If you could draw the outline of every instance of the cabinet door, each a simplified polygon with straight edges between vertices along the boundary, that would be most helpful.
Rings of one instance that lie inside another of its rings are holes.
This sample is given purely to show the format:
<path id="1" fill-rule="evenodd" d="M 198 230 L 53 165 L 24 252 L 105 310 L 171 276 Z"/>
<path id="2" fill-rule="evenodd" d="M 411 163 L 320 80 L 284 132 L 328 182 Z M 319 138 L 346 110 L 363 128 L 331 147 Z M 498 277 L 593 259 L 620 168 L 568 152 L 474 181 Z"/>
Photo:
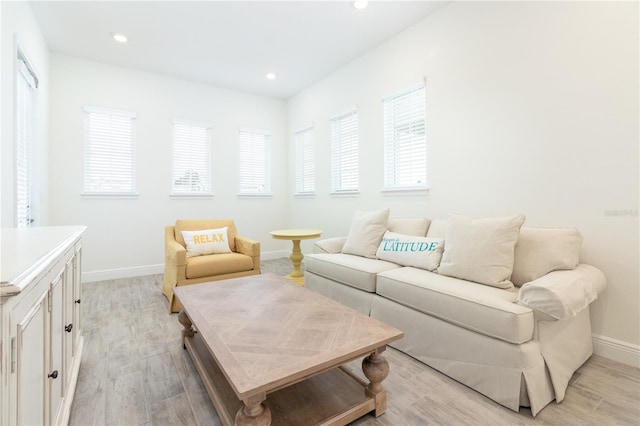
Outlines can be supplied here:
<path id="1" fill-rule="evenodd" d="M 78 247 L 75 255 L 73 259 L 74 276 L 73 279 L 73 298 L 74 302 L 73 317 L 73 354 L 75 355 L 78 349 L 79 339 L 82 333 L 82 317 L 81 312 L 82 290 L 81 281 L 82 283 L 82 265 L 81 261 L 82 257 L 82 248 Z"/>
<path id="2" fill-rule="evenodd" d="M 66 373 L 64 370 L 63 358 L 64 338 L 64 318 L 63 311 L 64 307 L 63 298 L 63 286 L 65 271 L 60 276 L 51 283 L 50 294 L 50 301 L 49 305 L 50 309 L 50 363 L 49 367 L 51 372 L 50 383 L 50 421 L 57 424 L 58 417 L 62 406 L 62 400 L 65 389 L 65 379 Z"/>
<path id="3" fill-rule="evenodd" d="M 48 296 L 48 291 L 42 295 L 31 309 L 17 324 L 17 338 L 16 359 L 17 381 L 17 424 L 32 425 L 49 424 L 46 386 L 48 372 L 47 357 L 47 341 L 46 330 L 49 324 L 47 308 Z"/>
<path id="4" fill-rule="evenodd" d="M 64 384 L 65 392 L 70 382 L 72 372 L 73 352 L 73 346 L 74 342 L 73 335 L 75 326 L 74 321 L 74 276 L 73 257 L 66 265 L 63 277 L 64 320 L 64 353 L 63 357 L 64 365 Z"/>

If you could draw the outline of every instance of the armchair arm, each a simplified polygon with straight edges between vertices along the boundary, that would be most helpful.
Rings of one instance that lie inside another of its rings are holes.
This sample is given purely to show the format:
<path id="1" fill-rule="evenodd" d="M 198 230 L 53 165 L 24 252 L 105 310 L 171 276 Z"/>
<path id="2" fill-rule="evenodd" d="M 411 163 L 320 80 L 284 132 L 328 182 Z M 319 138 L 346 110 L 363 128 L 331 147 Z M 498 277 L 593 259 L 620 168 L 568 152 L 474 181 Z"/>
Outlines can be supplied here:
<path id="1" fill-rule="evenodd" d="M 165 229 L 165 264 L 168 264 L 176 266 L 181 266 L 186 265 L 186 251 L 185 247 L 180 244 L 175 238 L 173 226 L 166 226 Z"/>
<path id="2" fill-rule="evenodd" d="M 247 255 L 253 257 L 260 255 L 260 242 L 255 240 L 239 236 L 235 236 L 236 252 Z"/>
<path id="3" fill-rule="evenodd" d="M 575 316 L 597 298 L 600 293 L 606 288 L 607 283 L 606 278 L 600 270 L 590 265 L 580 264 L 573 270 L 553 271 L 535 280 L 525 284 L 519 290 L 517 300 L 518 304 L 528 307 L 543 314 L 541 318 L 549 317 L 559 320 L 571 318 Z"/>
<path id="4" fill-rule="evenodd" d="M 328 253 L 331 254 L 340 253 L 346 241 L 346 237 L 334 237 L 320 240 L 315 242 L 313 246 L 313 253 L 316 254 Z"/>

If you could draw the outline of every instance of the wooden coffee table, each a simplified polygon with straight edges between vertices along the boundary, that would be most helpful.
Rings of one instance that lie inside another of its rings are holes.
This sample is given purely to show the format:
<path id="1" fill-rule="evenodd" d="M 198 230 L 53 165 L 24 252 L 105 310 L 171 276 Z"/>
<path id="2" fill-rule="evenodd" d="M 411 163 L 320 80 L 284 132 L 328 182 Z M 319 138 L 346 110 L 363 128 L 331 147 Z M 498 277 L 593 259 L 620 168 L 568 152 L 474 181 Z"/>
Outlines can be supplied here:
<path id="1" fill-rule="evenodd" d="M 179 287 L 174 290 L 183 307 L 178 318 L 184 329 L 182 333 L 183 344 L 188 351 L 223 424 L 287 424 L 291 425 L 346 424 L 370 412 L 379 417 L 386 409 L 386 392 L 381 383 L 389 373 L 388 363 L 381 355 L 388 343 L 403 337 L 403 332 L 307 289 L 298 286 L 275 274 L 264 274 L 208 283 Z M 338 366 L 363 356 L 362 368 L 369 384 Z"/>

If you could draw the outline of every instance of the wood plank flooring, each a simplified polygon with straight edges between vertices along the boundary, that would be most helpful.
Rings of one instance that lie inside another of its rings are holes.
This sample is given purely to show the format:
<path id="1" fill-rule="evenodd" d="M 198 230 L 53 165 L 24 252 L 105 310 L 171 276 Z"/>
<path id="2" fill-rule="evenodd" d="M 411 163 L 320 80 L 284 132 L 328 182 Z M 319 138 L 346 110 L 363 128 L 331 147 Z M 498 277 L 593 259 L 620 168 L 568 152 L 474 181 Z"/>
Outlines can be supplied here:
<path id="1" fill-rule="evenodd" d="M 167 300 L 160 292 L 162 275 L 148 276 L 83 284 L 83 303 L 85 346 L 69 425 L 219 425 L 220 421 L 186 351 L 182 348 L 177 314 L 168 314 Z M 574 374 L 564 401 L 559 404 L 552 402 L 533 419 L 529 409 L 523 408 L 517 413 L 501 406 L 480 394 L 400 352 L 389 348 L 385 356 L 390 362 L 390 373 L 384 384 L 388 391 L 388 411 L 377 419 L 371 415 L 356 420 L 355 425 L 640 425 L 640 370 L 594 355 Z M 284 258 L 261 263 L 263 271 L 285 275 L 291 271 L 289 260 Z M 362 376 L 359 361 L 347 365 L 353 372 Z"/>

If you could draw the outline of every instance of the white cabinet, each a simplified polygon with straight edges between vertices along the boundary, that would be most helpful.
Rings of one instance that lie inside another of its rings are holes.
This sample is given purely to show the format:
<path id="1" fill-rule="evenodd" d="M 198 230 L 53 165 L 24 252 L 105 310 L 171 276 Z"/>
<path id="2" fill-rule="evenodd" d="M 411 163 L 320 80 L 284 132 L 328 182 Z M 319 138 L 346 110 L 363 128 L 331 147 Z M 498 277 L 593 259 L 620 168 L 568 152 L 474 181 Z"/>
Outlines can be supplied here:
<path id="1" fill-rule="evenodd" d="M 79 369 L 83 343 L 81 321 L 81 238 L 85 227 L 44 227 L 46 228 L 1 229 L 2 254 L 0 292 L 1 327 L 0 332 L 0 425 L 30 425 L 67 424 Z"/>

